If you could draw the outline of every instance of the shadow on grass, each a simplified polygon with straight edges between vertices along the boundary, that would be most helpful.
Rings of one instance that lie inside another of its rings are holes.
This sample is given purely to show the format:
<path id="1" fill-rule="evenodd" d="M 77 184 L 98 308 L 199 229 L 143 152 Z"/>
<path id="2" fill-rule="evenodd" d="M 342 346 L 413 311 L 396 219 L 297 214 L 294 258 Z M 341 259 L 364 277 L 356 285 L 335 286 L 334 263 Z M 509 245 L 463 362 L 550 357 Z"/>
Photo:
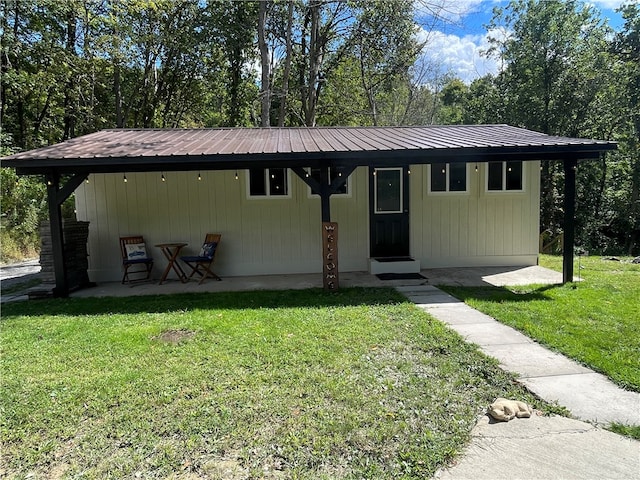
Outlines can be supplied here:
<path id="1" fill-rule="evenodd" d="M 527 302 L 535 300 L 549 301 L 553 299 L 546 292 L 560 288 L 575 288 L 572 284 L 562 285 L 536 285 L 521 287 L 497 287 L 493 286 L 471 287 L 443 286 L 437 287 L 465 302 L 469 300 L 476 300 L 492 302 Z"/>
<path id="2" fill-rule="evenodd" d="M 321 289 L 270 291 L 195 293 L 130 297 L 102 297 L 35 300 L 7 303 L 2 306 L 2 319 L 20 316 L 85 315 L 155 313 L 209 309 L 236 309 L 337 307 L 350 306 L 396 304 L 408 302 L 406 298 L 392 288 L 366 288 L 354 287 L 341 289 L 336 292 L 327 292 Z"/>

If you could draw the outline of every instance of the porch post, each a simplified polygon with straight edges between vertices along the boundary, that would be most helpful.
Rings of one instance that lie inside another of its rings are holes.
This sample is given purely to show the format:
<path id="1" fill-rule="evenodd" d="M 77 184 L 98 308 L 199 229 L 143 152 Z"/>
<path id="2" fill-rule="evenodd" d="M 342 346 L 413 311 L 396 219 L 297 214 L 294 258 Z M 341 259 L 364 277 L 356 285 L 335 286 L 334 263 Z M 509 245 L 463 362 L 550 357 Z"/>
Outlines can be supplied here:
<path id="1" fill-rule="evenodd" d="M 67 297 L 69 292 L 64 256 L 64 245 L 61 204 L 58 200 L 58 195 L 60 178 L 58 173 L 54 172 L 46 175 L 48 206 L 54 268 L 55 282 L 56 286 L 53 290 L 54 297 Z"/>
<path id="2" fill-rule="evenodd" d="M 52 248 L 55 281 L 56 285 L 53 291 L 54 297 L 67 297 L 69 293 L 69 286 L 66 269 L 64 250 L 64 237 L 62 221 L 62 203 L 70 196 L 86 177 L 86 173 L 81 173 L 75 174 L 68 178 L 64 185 L 60 186 L 60 173 L 53 171 L 46 175 L 48 208 L 50 225 Z"/>
<path id="3" fill-rule="evenodd" d="M 564 210 L 563 231 L 564 235 L 563 248 L 563 283 L 573 282 L 574 259 L 575 227 L 575 206 L 576 184 L 576 177 L 577 159 L 563 159 L 564 175 L 564 197 L 563 204 Z"/>
<path id="4" fill-rule="evenodd" d="M 331 191 L 330 193 L 329 170 L 326 166 L 320 169 L 320 189 L 319 193 L 321 200 L 321 218 L 322 222 L 331 222 L 330 209 L 330 199 Z"/>

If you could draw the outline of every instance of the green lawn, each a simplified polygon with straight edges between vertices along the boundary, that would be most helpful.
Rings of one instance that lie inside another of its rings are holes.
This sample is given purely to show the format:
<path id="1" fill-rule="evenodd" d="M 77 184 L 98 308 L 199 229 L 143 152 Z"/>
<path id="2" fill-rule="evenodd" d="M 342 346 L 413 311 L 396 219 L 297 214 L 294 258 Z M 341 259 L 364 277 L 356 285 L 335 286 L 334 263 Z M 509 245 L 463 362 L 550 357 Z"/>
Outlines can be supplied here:
<path id="1" fill-rule="evenodd" d="M 506 324 L 515 327 L 530 337 L 560 352 L 605 375 L 624 388 L 640 392 L 640 265 L 630 263 L 630 258 L 619 261 L 604 260 L 600 257 L 583 257 L 576 261 L 575 272 L 583 281 L 559 286 L 538 286 L 503 288 L 483 287 L 479 288 L 443 287 L 449 292 L 462 299 L 467 303 Z M 558 257 L 542 256 L 540 265 L 561 271 L 562 259 Z"/>
<path id="2" fill-rule="evenodd" d="M 0 335 L 2 387 L 0 391 L 2 478 L 204 478 L 395 479 L 428 478 L 463 448 L 478 414 L 498 395 L 519 398 L 545 409 L 485 356 L 391 289 L 345 289 L 333 294 L 319 290 L 30 301 L 3 305 Z"/>

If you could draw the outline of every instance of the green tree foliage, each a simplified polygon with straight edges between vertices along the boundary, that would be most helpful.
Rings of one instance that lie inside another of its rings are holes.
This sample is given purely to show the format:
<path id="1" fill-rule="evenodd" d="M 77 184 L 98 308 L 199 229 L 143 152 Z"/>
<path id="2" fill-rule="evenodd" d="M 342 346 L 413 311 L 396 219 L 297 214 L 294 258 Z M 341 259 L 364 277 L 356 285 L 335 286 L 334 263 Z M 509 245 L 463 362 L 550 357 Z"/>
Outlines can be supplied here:
<path id="1" fill-rule="evenodd" d="M 1 260 L 5 262 L 34 256 L 37 251 L 34 247 L 38 240 L 38 229 L 39 223 L 45 216 L 47 208 L 45 199 L 46 188 L 42 178 L 18 177 L 14 169 L 6 168 L 0 168 L 0 195 L 1 201 L 0 234 Z M 10 137 L 5 133 L 0 133 L 0 156 L 8 155 L 15 152 L 10 146 Z"/>
<path id="2" fill-rule="evenodd" d="M 635 252 L 640 239 L 638 199 L 638 125 L 633 112 L 638 112 L 638 19 L 638 7 L 635 3 L 622 9 L 626 22 L 622 31 L 615 36 L 591 6 L 577 1 L 541 0 L 514 0 L 503 9 L 496 9 L 488 29 L 512 32 L 507 38 L 492 38 L 489 53 L 502 61 L 503 69 L 496 75 L 477 79 L 467 88 L 454 80 L 442 90 L 440 120 L 456 123 L 507 123 L 554 135 L 617 140 L 621 148 L 598 161 L 581 162 L 578 170 L 577 213 L 577 242 L 590 250 L 617 252 L 624 248 L 627 253 Z M 541 231 L 560 233 L 562 226 L 563 170 L 560 162 L 544 162 L 541 174 Z"/>
<path id="3" fill-rule="evenodd" d="M 406 114 L 406 101 L 412 94 L 410 70 L 420 47 L 414 40 L 413 4 L 410 0 L 360 1 L 324 0 L 274 0 L 256 1 L 204 0 L 7 0 L 0 2 L 2 91 L 0 100 L 3 154 L 40 147 L 106 128 L 149 128 L 281 125 L 345 124 L 400 123 Z M 15 172 L 2 170 L 2 201 L 3 227 L 23 243 L 33 242 L 38 220 L 46 214 L 42 179 L 15 179 Z M 256 64 L 262 62 L 267 81 L 259 81 Z"/>
<path id="4" fill-rule="evenodd" d="M 612 51 L 617 61 L 616 67 L 613 71 L 616 75 L 616 85 L 619 89 L 618 94 L 612 104 L 616 105 L 620 126 L 615 138 L 622 144 L 613 173 L 611 183 L 606 187 L 612 190 L 612 201 L 607 204 L 608 226 L 613 236 L 623 242 L 627 253 L 637 253 L 640 243 L 640 6 L 635 2 L 620 8 L 625 22 L 621 31 L 617 34 L 613 43 Z"/>
<path id="5" fill-rule="evenodd" d="M 2 88 L 0 102 L 4 146 L 12 150 L 32 149 L 105 128 L 250 126 L 265 125 L 406 125 L 441 123 L 509 123 L 552 134 L 613 139 L 620 143 L 620 151 L 599 161 L 582 163 L 578 173 L 579 239 L 586 247 L 604 249 L 619 245 L 632 252 L 638 246 L 640 223 L 640 149 L 638 4 L 622 7 L 626 25 L 614 35 L 593 8 L 574 0 L 515 0 L 497 11 L 489 27 L 503 27 L 512 35 L 493 40 L 490 53 L 501 59 L 503 68 L 498 75 L 481 78 L 468 85 L 441 73 L 436 65 L 420 63 L 421 45 L 415 37 L 417 8 L 436 17 L 447 2 L 399 0 L 274 0 L 256 1 L 202 0 L 6 0 L 0 3 Z M 20 235 L 41 213 L 43 189 L 40 181 L 23 179 L 17 185 L 10 172 L 3 172 L 3 222 Z M 556 164 L 544 164 L 541 230 L 559 231 L 561 218 L 562 172 Z M 16 197 L 34 196 L 35 217 Z"/>

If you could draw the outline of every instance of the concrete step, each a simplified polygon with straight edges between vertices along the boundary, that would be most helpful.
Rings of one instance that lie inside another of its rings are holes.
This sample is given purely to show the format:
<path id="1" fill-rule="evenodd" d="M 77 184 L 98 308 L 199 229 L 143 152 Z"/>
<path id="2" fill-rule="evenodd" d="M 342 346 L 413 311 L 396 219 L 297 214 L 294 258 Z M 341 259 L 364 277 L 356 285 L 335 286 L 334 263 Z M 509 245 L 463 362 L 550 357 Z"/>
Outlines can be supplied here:
<path id="1" fill-rule="evenodd" d="M 420 273 L 420 261 L 409 257 L 390 257 L 386 258 L 369 258 L 369 273 L 373 275 L 388 273 L 395 273 L 399 274 L 410 273 Z"/>

